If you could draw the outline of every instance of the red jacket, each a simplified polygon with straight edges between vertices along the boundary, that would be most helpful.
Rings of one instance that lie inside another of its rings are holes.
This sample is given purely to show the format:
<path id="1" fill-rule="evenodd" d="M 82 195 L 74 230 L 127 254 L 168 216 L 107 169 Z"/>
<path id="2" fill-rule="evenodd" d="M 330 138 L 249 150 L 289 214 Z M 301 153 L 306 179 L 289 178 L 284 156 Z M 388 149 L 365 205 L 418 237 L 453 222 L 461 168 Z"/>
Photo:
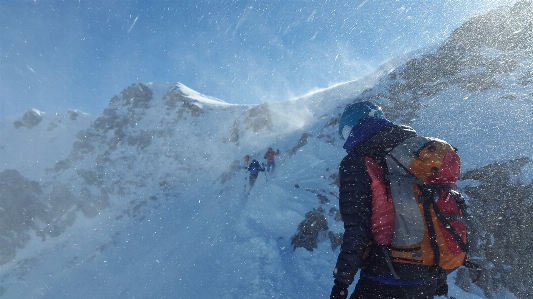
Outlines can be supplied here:
<path id="1" fill-rule="evenodd" d="M 267 158 L 267 162 L 273 162 L 275 161 L 274 157 L 275 155 L 279 155 L 279 150 L 276 152 L 275 152 L 271 149 L 269 149 L 266 153 L 264 157 L 266 160 Z"/>

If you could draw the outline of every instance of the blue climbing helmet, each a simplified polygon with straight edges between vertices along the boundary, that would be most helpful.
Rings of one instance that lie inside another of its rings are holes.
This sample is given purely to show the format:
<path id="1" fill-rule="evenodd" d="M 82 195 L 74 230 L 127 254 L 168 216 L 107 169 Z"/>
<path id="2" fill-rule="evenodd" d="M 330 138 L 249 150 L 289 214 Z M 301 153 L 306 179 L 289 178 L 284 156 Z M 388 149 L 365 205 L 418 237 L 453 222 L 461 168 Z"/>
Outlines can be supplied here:
<path id="1" fill-rule="evenodd" d="M 339 121 L 339 134 L 341 138 L 346 139 L 346 136 L 348 136 L 351 130 L 361 119 L 371 117 L 385 119 L 385 116 L 382 111 L 380 107 L 368 101 L 363 101 L 348 105 L 345 109 Z"/>

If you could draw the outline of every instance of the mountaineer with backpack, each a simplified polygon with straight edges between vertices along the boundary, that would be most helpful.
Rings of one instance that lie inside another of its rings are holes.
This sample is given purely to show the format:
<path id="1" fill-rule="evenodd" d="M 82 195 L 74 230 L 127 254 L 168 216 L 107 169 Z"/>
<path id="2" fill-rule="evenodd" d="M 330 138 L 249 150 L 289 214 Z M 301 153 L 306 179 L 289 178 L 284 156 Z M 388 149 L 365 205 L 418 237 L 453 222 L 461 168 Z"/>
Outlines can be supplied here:
<path id="1" fill-rule="evenodd" d="M 255 159 L 253 159 L 250 164 L 247 170 L 250 172 L 249 178 L 249 182 L 250 190 L 254 185 L 256 180 L 259 172 L 264 172 L 265 170 L 265 168 L 261 166 L 257 160 Z"/>
<path id="2" fill-rule="evenodd" d="M 265 158 L 267 161 L 266 168 L 266 172 L 271 173 L 273 173 L 275 168 L 275 156 L 278 155 L 279 155 L 279 149 L 276 151 L 273 150 L 270 146 L 264 156 L 264 160 Z"/>
<path id="3" fill-rule="evenodd" d="M 360 277 L 350 299 L 427 299 L 447 294 L 446 275 L 465 263 L 467 249 L 466 228 L 462 221 L 466 215 L 466 206 L 460 194 L 451 190 L 458 178 L 460 167 L 460 160 L 454 148 L 444 141 L 434 138 L 420 137 L 411 127 L 394 124 L 386 119 L 380 107 L 366 101 L 352 104 L 346 107 L 339 121 L 339 134 L 346 140 L 343 147 L 348 153 L 339 165 L 339 207 L 345 230 L 341 247 L 334 271 L 334 283 L 330 299 L 344 299 L 348 297 L 348 286 L 353 282 L 355 274 L 360 270 Z"/>

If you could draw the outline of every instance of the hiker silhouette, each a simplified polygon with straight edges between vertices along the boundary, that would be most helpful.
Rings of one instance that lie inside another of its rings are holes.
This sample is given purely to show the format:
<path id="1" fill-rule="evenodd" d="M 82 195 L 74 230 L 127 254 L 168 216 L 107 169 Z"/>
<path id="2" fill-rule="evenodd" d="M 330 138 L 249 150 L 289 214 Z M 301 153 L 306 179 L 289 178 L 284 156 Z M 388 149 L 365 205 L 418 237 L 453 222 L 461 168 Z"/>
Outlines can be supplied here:
<path id="1" fill-rule="evenodd" d="M 345 230 L 341 247 L 333 274 L 334 284 L 329 299 L 348 299 L 348 287 L 354 280 L 355 274 L 360 270 L 360 275 L 350 299 L 376 299 L 399 298 L 426 299 L 447 294 L 446 274 L 465 262 L 466 256 L 466 228 L 460 221 L 466 209 L 459 209 L 462 197 L 456 192 L 450 190 L 459 175 L 460 160 L 453 147 L 444 141 L 420 136 L 411 127 L 395 124 L 386 119 L 380 107 L 367 101 L 347 105 L 339 121 L 339 134 L 345 141 L 343 147 L 347 153 L 339 167 L 339 207 Z M 454 239 L 443 236 L 450 226 L 456 229 Z M 442 154 L 441 160 L 432 159 L 423 162 L 422 155 L 433 157 L 434 153 Z M 437 217 L 442 210 L 453 213 L 452 217 Z M 413 165 L 418 166 L 419 172 L 415 174 L 410 173 Z M 454 264 L 448 265 L 440 263 L 445 259 Z M 398 167 L 407 160 L 412 165 Z M 419 142 L 423 148 L 413 150 Z M 411 239 L 414 234 L 417 238 L 416 242 Z M 427 245 L 430 249 L 419 249 Z M 399 171 L 405 171 L 403 178 Z M 454 249 L 456 254 L 450 254 Z"/>
<path id="2" fill-rule="evenodd" d="M 249 182 L 250 190 L 254 185 L 256 180 L 259 172 L 264 172 L 265 170 L 265 168 L 261 166 L 257 160 L 253 159 L 250 164 L 248 168 L 249 173 L 250 172 L 249 178 Z"/>
<path id="3" fill-rule="evenodd" d="M 266 168 L 266 172 L 271 173 L 273 173 L 275 169 L 275 156 L 278 155 L 279 155 L 279 149 L 275 152 L 270 146 L 264 156 L 264 159 L 268 160 L 267 161 Z"/>

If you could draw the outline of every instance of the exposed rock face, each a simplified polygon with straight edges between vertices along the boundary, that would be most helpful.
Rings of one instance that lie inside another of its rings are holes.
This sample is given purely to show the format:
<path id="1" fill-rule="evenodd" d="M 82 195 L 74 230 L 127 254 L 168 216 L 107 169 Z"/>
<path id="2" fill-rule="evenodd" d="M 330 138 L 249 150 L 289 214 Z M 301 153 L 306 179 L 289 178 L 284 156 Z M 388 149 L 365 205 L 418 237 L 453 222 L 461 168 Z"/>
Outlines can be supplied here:
<path id="1" fill-rule="evenodd" d="M 42 190 L 38 182 L 31 181 L 21 176 L 19 172 L 15 170 L 5 170 L 0 173 L 0 264 L 7 262 L 10 258 L 14 256 L 16 248 L 24 245 L 30 238 L 28 230 L 34 227 L 34 218 L 39 218 L 44 220 L 45 207 L 40 201 L 40 197 Z"/>
<path id="2" fill-rule="evenodd" d="M 271 114 L 268 103 L 265 103 L 254 107 L 250 110 L 248 115 L 245 121 L 246 129 L 252 129 L 253 132 L 257 132 L 264 129 L 268 130 L 272 128 L 273 125 L 271 117 Z"/>
<path id="3" fill-rule="evenodd" d="M 533 25 L 533 4 L 529 1 L 523 1 L 517 3 L 512 7 L 507 10 L 499 9 L 474 18 L 468 21 L 458 28 L 450 35 L 448 45 L 455 47 L 462 47 L 472 51 L 477 51 L 484 47 L 492 48 L 503 51 L 510 51 L 528 49 L 533 48 L 533 30 L 531 29 Z"/>
<path id="4" fill-rule="evenodd" d="M 238 121 L 235 121 L 230 133 L 229 141 L 235 143 L 239 141 L 239 126 Z"/>
<path id="5" fill-rule="evenodd" d="M 470 237 L 477 242 L 471 242 L 471 256 L 484 257 L 481 278 L 477 283 L 485 292 L 488 297 L 501 286 L 505 286 L 520 298 L 529 298 L 533 287 L 523 277 L 533 277 L 533 265 L 531 261 L 533 254 L 530 247 L 533 242 L 533 224 L 531 220 L 531 212 L 533 208 L 533 182 L 525 183 L 520 179 L 523 168 L 531 162 L 531 158 L 519 158 L 513 160 L 488 165 L 479 169 L 468 171 L 461 175 L 461 180 L 473 180 L 477 183 L 466 187 L 465 192 L 470 198 L 469 204 L 473 213 L 470 225 L 474 234 Z"/>
<path id="6" fill-rule="evenodd" d="M 305 218 L 299 225 L 296 233 L 291 239 L 291 243 L 295 249 L 301 247 L 302 247 L 310 251 L 317 247 L 317 240 L 321 232 L 326 232 L 328 229 L 328 224 L 324 214 L 323 208 L 313 209 L 313 210 L 306 213 Z"/>
<path id="7" fill-rule="evenodd" d="M 111 108 L 119 108 L 123 107 L 132 108 L 140 108 L 144 109 L 149 108 L 149 103 L 152 99 L 153 93 L 151 89 L 144 84 L 140 83 L 138 84 L 133 84 L 121 92 L 120 96 L 116 96 L 111 99 L 109 106 Z"/>
<path id="8" fill-rule="evenodd" d="M 190 114 L 191 116 L 196 117 L 202 116 L 204 112 L 199 106 L 189 102 L 184 102 L 180 108 L 181 109 L 178 109 L 177 113 L 180 118 L 186 113 Z"/>
<path id="9" fill-rule="evenodd" d="M 21 120 L 17 120 L 12 124 L 17 128 L 24 127 L 31 128 L 39 124 L 42 120 L 41 112 L 37 110 L 33 109 L 31 110 L 26 112 L 23 116 Z"/>
<path id="10" fill-rule="evenodd" d="M 498 82 L 497 75 L 508 74 L 521 68 L 530 68 L 529 62 L 521 60 L 526 56 L 530 56 L 533 46 L 533 4 L 529 1 L 523 1 L 506 10 L 501 9 L 473 18 L 454 31 L 444 45 L 434 51 L 410 60 L 403 66 L 388 74 L 378 86 L 387 88 L 384 90 L 375 88 L 366 90 L 355 102 L 366 100 L 381 103 L 386 116 L 393 121 L 409 125 L 417 117 L 424 98 L 430 97 L 450 87 L 457 86 L 471 93 L 502 87 Z M 533 76 L 530 71 L 524 71 L 522 77 L 518 80 L 519 84 L 531 84 Z"/>
<path id="11" fill-rule="evenodd" d="M 167 111 L 175 111 L 178 115 L 178 120 L 183 118 L 187 115 L 194 117 L 199 117 L 203 115 L 204 111 L 201 107 L 196 101 L 186 97 L 186 96 L 180 89 L 178 85 L 174 87 L 170 88 L 168 92 L 164 95 L 163 99 L 167 107 Z"/>
<path id="12" fill-rule="evenodd" d="M 304 133 L 299 140 L 297 145 L 293 148 L 291 150 L 289 153 L 289 156 L 294 156 L 299 149 L 306 145 L 310 136 L 308 133 Z"/>

